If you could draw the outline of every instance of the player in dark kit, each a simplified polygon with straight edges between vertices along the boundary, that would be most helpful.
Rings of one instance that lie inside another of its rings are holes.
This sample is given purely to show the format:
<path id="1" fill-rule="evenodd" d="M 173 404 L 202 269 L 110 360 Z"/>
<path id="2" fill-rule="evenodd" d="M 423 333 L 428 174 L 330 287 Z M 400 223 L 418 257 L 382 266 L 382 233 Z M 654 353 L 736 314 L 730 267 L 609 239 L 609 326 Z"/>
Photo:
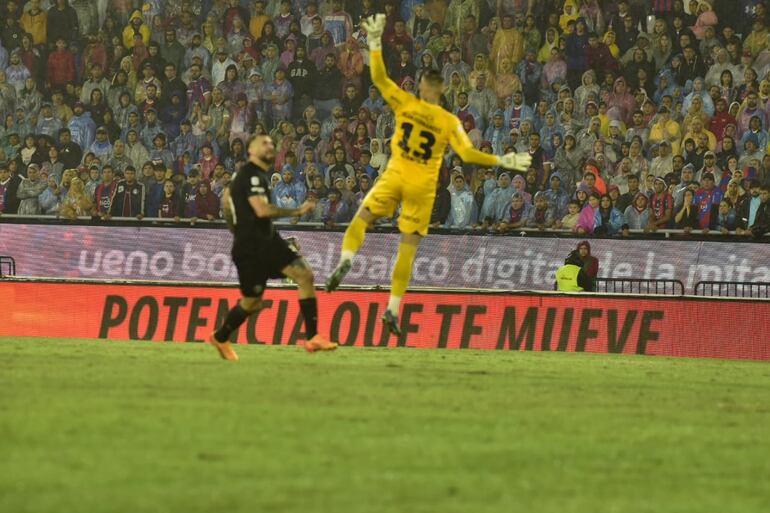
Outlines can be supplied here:
<path id="1" fill-rule="evenodd" d="M 303 257 L 293 250 L 277 232 L 271 218 L 300 216 L 313 210 L 315 203 L 305 202 L 297 209 L 283 209 L 271 204 L 270 175 L 268 171 L 273 165 L 276 153 L 274 144 L 270 136 L 258 135 L 250 139 L 248 145 L 248 161 L 234 176 L 223 197 L 225 214 L 234 237 L 232 256 L 238 272 L 242 297 L 237 305 L 230 310 L 222 326 L 211 334 L 207 342 L 215 347 L 225 360 L 239 360 L 227 338 L 251 315 L 262 307 L 262 297 L 268 279 L 286 277 L 292 279 L 298 286 L 300 308 L 304 319 L 307 339 L 305 345 L 306 351 L 335 350 L 338 344 L 330 342 L 317 333 L 317 304 L 315 293 L 313 272 Z"/>

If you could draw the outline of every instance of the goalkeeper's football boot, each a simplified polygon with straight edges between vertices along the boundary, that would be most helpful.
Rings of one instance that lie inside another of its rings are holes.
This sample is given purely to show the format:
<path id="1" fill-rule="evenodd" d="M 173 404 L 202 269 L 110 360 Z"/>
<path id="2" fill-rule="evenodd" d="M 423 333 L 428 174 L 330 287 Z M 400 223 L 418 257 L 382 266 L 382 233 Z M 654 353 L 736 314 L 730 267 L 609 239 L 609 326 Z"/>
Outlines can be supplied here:
<path id="1" fill-rule="evenodd" d="M 397 337 L 401 337 L 401 331 L 398 319 L 399 318 L 390 311 L 391 310 L 386 310 L 384 314 L 381 319 L 390 332 Z"/>
<path id="2" fill-rule="evenodd" d="M 229 341 L 222 342 L 218 342 L 215 337 L 213 332 L 208 338 L 206 342 L 214 347 L 222 358 L 229 361 L 238 361 L 239 358 Z"/>
<path id="3" fill-rule="evenodd" d="M 328 292 L 332 292 L 336 290 L 339 286 L 346 275 L 350 270 L 352 266 L 352 262 L 349 260 L 344 260 L 338 265 L 327 280 L 325 286 L 325 290 Z"/>
<path id="4" fill-rule="evenodd" d="M 332 351 L 338 348 L 338 344 L 327 340 L 322 336 L 317 334 L 310 340 L 305 343 L 305 350 L 310 353 L 320 351 Z"/>

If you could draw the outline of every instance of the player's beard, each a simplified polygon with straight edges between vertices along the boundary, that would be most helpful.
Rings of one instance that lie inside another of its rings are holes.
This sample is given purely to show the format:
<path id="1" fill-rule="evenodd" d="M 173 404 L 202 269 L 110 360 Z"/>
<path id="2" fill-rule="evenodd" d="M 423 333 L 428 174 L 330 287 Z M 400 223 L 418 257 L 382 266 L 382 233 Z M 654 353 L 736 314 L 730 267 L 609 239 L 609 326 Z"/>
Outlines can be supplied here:
<path id="1" fill-rule="evenodd" d="M 276 157 L 275 152 L 270 152 L 272 153 L 265 153 L 263 157 L 262 158 L 263 162 L 269 166 L 271 166 L 275 163 L 275 159 Z"/>

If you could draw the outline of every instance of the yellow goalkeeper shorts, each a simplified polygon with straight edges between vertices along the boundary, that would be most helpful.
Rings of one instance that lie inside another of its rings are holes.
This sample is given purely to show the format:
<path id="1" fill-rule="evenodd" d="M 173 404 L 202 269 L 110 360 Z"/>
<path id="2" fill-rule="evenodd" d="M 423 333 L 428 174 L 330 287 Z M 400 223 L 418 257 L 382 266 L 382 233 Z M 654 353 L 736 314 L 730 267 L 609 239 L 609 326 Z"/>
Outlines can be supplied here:
<path id="1" fill-rule="evenodd" d="M 401 211 L 398 221 L 399 231 L 409 234 L 417 233 L 423 236 L 427 235 L 429 225 L 436 193 L 435 186 L 427 188 L 404 183 L 399 173 L 388 168 L 376 182 L 362 204 L 373 214 L 378 217 L 392 217 L 398 204 L 401 203 Z"/>

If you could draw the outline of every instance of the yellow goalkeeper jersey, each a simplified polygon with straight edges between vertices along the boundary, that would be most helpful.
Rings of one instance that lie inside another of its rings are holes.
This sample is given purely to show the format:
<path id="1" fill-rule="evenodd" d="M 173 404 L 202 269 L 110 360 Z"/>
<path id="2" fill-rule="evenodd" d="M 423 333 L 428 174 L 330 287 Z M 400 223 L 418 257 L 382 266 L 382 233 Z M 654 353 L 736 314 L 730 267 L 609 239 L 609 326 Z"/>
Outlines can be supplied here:
<path id="1" fill-rule="evenodd" d="M 399 174 L 404 183 L 429 188 L 435 188 L 446 147 L 450 145 L 463 161 L 491 168 L 499 163 L 496 156 L 478 151 L 474 148 L 459 119 L 439 106 L 422 100 L 403 90 L 394 82 L 388 78 L 381 51 L 371 51 L 370 55 L 372 80 L 394 112 L 396 127 L 391 143 L 391 157 L 385 171 Z"/>

